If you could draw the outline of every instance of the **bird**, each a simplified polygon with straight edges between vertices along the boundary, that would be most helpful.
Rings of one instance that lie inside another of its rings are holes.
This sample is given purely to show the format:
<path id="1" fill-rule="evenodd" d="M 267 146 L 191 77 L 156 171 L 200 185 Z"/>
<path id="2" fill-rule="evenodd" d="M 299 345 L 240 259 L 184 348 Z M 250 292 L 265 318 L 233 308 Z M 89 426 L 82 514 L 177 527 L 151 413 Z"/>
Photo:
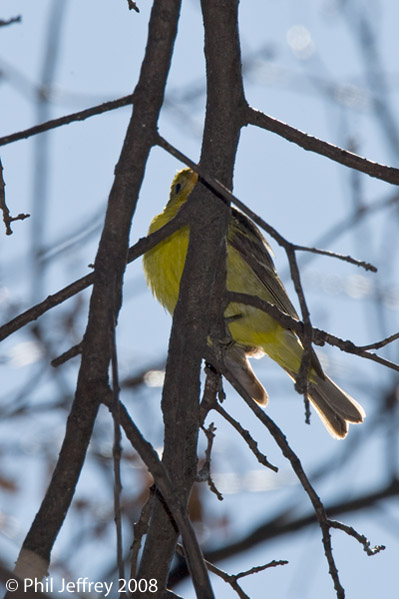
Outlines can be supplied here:
<path id="1" fill-rule="evenodd" d="M 273 360 L 295 381 L 299 370 L 304 350 L 303 344 L 294 331 L 285 327 L 263 310 L 247 304 L 231 301 L 225 310 L 224 317 L 231 341 L 225 347 L 224 366 L 259 405 L 266 406 L 268 402 L 268 394 L 254 372 L 248 358 L 261 356 L 265 354 Z M 279 277 L 273 262 L 271 248 L 257 226 L 241 211 L 231 208 L 226 240 L 227 267 L 226 286 L 228 291 L 248 294 L 265 300 L 298 321 L 299 317 Z M 189 240 L 189 223 L 146 252 L 143 257 L 143 266 L 147 283 L 158 301 L 173 315 L 177 301 Z M 329 433 L 336 439 L 342 439 L 348 434 L 348 423 L 361 423 L 366 416 L 362 406 L 336 384 L 324 373 L 316 354 L 312 348 L 307 389 L 308 397 Z M 173 219 L 185 203 L 198 181 L 198 174 L 190 168 L 184 168 L 174 176 L 170 189 L 169 200 L 161 213 L 152 218 L 148 234 L 155 232 Z"/>

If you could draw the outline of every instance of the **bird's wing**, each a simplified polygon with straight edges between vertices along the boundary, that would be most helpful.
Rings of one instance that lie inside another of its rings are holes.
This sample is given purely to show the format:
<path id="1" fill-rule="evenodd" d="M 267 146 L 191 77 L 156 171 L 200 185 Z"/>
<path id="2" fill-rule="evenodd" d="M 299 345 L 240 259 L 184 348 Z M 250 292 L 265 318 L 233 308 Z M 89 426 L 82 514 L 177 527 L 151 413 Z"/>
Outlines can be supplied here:
<path id="1" fill-rule="evenodd" d="M 236 249 L 257 277 L 265 290 L 268 301 L 276 306 L 282 311 L 299 321 L 299 317 L 276 271 L 271 255 L 272 250 L 258 228 L 244 214 L 233 208 L 231 218 L 231 223 L 228 234 L 228 241 L 234 249 Z M 316 354 L 312 348 L 311 357 L 311 363 L 313 368 L 323 381 L 325 375 Z"/>
<path id="2" fill-rule="evenodd" d="M 236 249 L 260 281 L 269 297 L 268 301 L 293 318 L 299 320 L 298 314 L 290 300 L 274 266 L 274 264 L 270 254 L 272 250 L 258 228 L 242 213 L 232 208 L 231 223 L 228 235 L 228 241 L 234 249 Z"/>

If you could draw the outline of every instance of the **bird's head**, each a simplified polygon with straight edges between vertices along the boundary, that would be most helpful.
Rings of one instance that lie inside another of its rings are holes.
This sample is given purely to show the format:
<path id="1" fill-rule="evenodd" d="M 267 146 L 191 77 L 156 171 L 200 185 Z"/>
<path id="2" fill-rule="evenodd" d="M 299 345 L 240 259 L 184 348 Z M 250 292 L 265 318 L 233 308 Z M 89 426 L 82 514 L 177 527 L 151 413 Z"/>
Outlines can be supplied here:
<path id="1" fill-rule="evenodd" d="M 191 192 L 195 186 L 198 180 L 198 176 L 195 172 L 188 168 L 185 168 L 177 173 L 174 178 L 171 185 L 170 194 L 168 205 L 181 204 L 185 202 L 188 196 Z"/>

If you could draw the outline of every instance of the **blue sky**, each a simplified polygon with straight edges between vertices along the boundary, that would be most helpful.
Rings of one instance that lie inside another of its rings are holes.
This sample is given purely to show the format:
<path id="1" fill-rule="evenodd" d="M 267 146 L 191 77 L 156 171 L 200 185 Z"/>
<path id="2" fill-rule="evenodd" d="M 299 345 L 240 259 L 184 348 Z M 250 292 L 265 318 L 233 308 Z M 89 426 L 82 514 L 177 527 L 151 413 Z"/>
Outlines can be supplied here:
<path id="1" fill-rule="evenodd" d="M 240 5 L 240 27 L 246 96 L 251 105 L 310 134 L 346 148 L 353 143 L 356 152 L 378 162 L 397 166 L 399 156 L 373 105 L 382 93 L 398 127 L 397 6 L 391 2 L 286 1 L 254 0 Z M 87 273 L 95 255 L 104 210 L 130 114 L 128 107 L 53 131 L 47 136 L 48 151 L 43 164 L 45 184 L 40 189 L 46 208 L 39 215 L 33 192 L 38 153 L 44 150 L 38 137 L 1 148 L 8 204 L 12 213 L 30 212 L 31 219 L 13 224 L 13 236 L 1 235 L 0 291 L 2 320 L 30 305 L 34 296 L 30 258 L 33 227 L 43 221 L 43 246 L 59 253 L 47 262 L 39 292 L 43 297 Z M 235 170 L 234 193 L 289 240 L 312 246 L 337 223 L 346 222 L 358 199 L 368 205 L 387 197 L 395 189 L 295 146 L 273 134 L 249 126 L 242 131 Z M 128 10 L 125 0 L 64 0 L 63 20 L 56 42 L 58 54 L 44 112 L 51 119 L 133 91 L 144 53 L 151 2 L 139 1 L 140 15 Z M 326 248 L 377 264 L 377 275 L 332 259 L 314 257 L 302 269 L 314 325 L 364 345 L 398 330 L 398 276 L 397 214 L 392 209 L 377 212 L 354 230 L 338 236 Z M 394 375 L 382 367 L 327 347 L 319 353 L 329 374 L 364 405 L 371 421 L 351 432 L 350 439 L 371 438 L 353 458 L 343 444 L 330 439 L 314 414 L 310 428 L 304 424 L 302 399 L 294 393 L 291 381 L 267 358 L 253 363 L 256 371 L 271 395 L 268 412 L 284 430 L 308 471 L 341 460 L 341 467 L 316 486 L 323 500 L 349 497 L 368 486 L 378 486 L 385 475 L 384 431 L 372 432 L 373 415 L 378 414 L 381 388 L 388 387 Z M 285 502 L 306 514 L 310 506 L 269 436 L 227 386 L 229 409 L 257 439 L 269 458 L 281 468 L 278 476 L 263 473 L 229 426 L 219 420 L 213 465 L 226 499 L 220 505 L 214 496 L 205 493 L 204 504 L 210 518 L 225 518 L 231 539 L 245 532 Z M 40 84 L 51 2 L 4 1 L 1 7 L 0 19 L 22 14 L 22 23 L 0 29 L 0 136 L 38 123 L 37 90 Z M 195 161 L 199 157 L 205 97 L 202 20 L 198 1 L 184 1 L 164 108 L 160 120 L 160 133 Z M 319 530 L 311 529 L 287 542 L 285 537 L 221 565 L 233 573 L 273 559 L 289 559 L 290 565 L 250 577 L 243 585 L 251 597 L 264 597 L 265 589 L 276 598 L 327 599 L 335 596 L 321 549 Z M 387 544 L 387 551 L 370 559 L 356 542 L 339 531 L 333 534 L 335 556 L 348 597 L 393 596 L 399 545 L 392 526 L 399 514 L 390 501 L 375 510 L 343 519 L 376 543 Z M 124 303 L 118 330 L 120 368 L 123 376 L 162 361 L 166 353 L 171 320 L 146 288 L 139 261 L 127 268 Z M 15 533 L 5 538 L 0 555 L 15 555 L 40 500 L 37 477 L 43 477 L 42 454 L 62 440 L 64 421 L 33 415 L 17 462 L 5 457 L 4 467 L 21 479 L 29 462 L 31 470 L 24 483 L 25 499 L 11 502 L 6 492 L 1 495 L 3 513 L 14 519 Z M 152 150 L 131 231 L 132 244 L 146 233 L 151 217 L 166 204 L 171 177 L 182 166 L 159 148 Z M 5 402 L 39 370 L 40 350 L 30 334 L 22 331 L 4 341 L 0 356 Z M 149 387 L 132 404 L 137 421 L 145 435 L 158 446 L 161 442 L 160 387 Z M 359 44 L 356 30 L 363 15 L 375 34 L 377 54 L 388 88 L 371 83 L 367 74 L 370 64 Z M 72 389 L 78 366 L 76 361 L 64 367 L 57 383 L 44 374 L 33 391 L 32 402 L 47 402 L 62 385 Z M 71 342 L 59 331 L 56 316 L 44 316 L 60 354 Z M 72 573 L 97 576 L 102 564 L 81 556 Z M 272 242 L 277 266 L 293 298 L 284 253 Z M 63 243 L 80 227 L 93 229 L 92 235 L 67 249 Z M 75 526 L 71 516 L 54 551 L 58 560 Z M 83 496 L 100 481 L 90 472 L 82 480 L 77 494 Z M 216 596 L 234 597 L 221 581 L 215 581 Z M 398 343 L 380 353 L 398 361 Z M 84 330 L 85 311 L 78 318 L 77 341 Z M 382 310 L 376 310 L 375 295 L 382 292 Z M 248 488 L 237 488 L 234 476 L 239 477 Z M 26 505 L 27 492 L 38 498 Z M 193 590 L 183 589 L 182 596 L 193 597 Z M 208 524 L 209 543 L 215 543 Z"/>

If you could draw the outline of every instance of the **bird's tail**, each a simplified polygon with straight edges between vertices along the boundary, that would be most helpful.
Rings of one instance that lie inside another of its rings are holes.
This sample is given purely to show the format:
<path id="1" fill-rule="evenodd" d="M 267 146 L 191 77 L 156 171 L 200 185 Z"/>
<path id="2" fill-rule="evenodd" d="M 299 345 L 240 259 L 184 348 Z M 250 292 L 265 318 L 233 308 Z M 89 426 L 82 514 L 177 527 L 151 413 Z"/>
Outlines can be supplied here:
<path id="1" fill-rule="evenodd" d="M 359 423 L 363 421 L 365 417 L 365 413 L 362 407 L 350 396 L 339 387 L 325 374 L 324 379 L 318 376 L 308 385 L 308 392 L 309 398 L 316 409 L 322 421 L 331 435 L 336 438 L 340 439 L 346 437 L 348 430 L 348 423 Z"/>
<path id="2" fill-rule="evenodd" d="M 329 433 L 335 438 L 340 439 L 344 438 L 348 432 L 348 423 L 361 423 L 365 417 L 365 413 L 363 409 L 350 395 L 345 392 L 326 375 L 322 371 L 320 366 L 320 375 L 313 371 L 313 379 L 308 385 L 308 396 Z M 257 378 L 247 358 L 248 349 L 235 344 L 227 348 L 224 358 L 224 363 L 227 369 L 254 400 L 262 406 L 266 406 L 268 402 L 267 392 Z M 295 375 L 287 370 L 290 377 L 295 381 Z"/>
<path id="3" fill-rule="evenodd" d="M 228 347 L 224 356 L 224 362 L 225 366 L 253 399 L 262 406 L 266 406 L 268 402 L 268 395 L 263 386 L 257 378 L 246 356 L 246 349 L 235 344 L 229 347 Z"/>

